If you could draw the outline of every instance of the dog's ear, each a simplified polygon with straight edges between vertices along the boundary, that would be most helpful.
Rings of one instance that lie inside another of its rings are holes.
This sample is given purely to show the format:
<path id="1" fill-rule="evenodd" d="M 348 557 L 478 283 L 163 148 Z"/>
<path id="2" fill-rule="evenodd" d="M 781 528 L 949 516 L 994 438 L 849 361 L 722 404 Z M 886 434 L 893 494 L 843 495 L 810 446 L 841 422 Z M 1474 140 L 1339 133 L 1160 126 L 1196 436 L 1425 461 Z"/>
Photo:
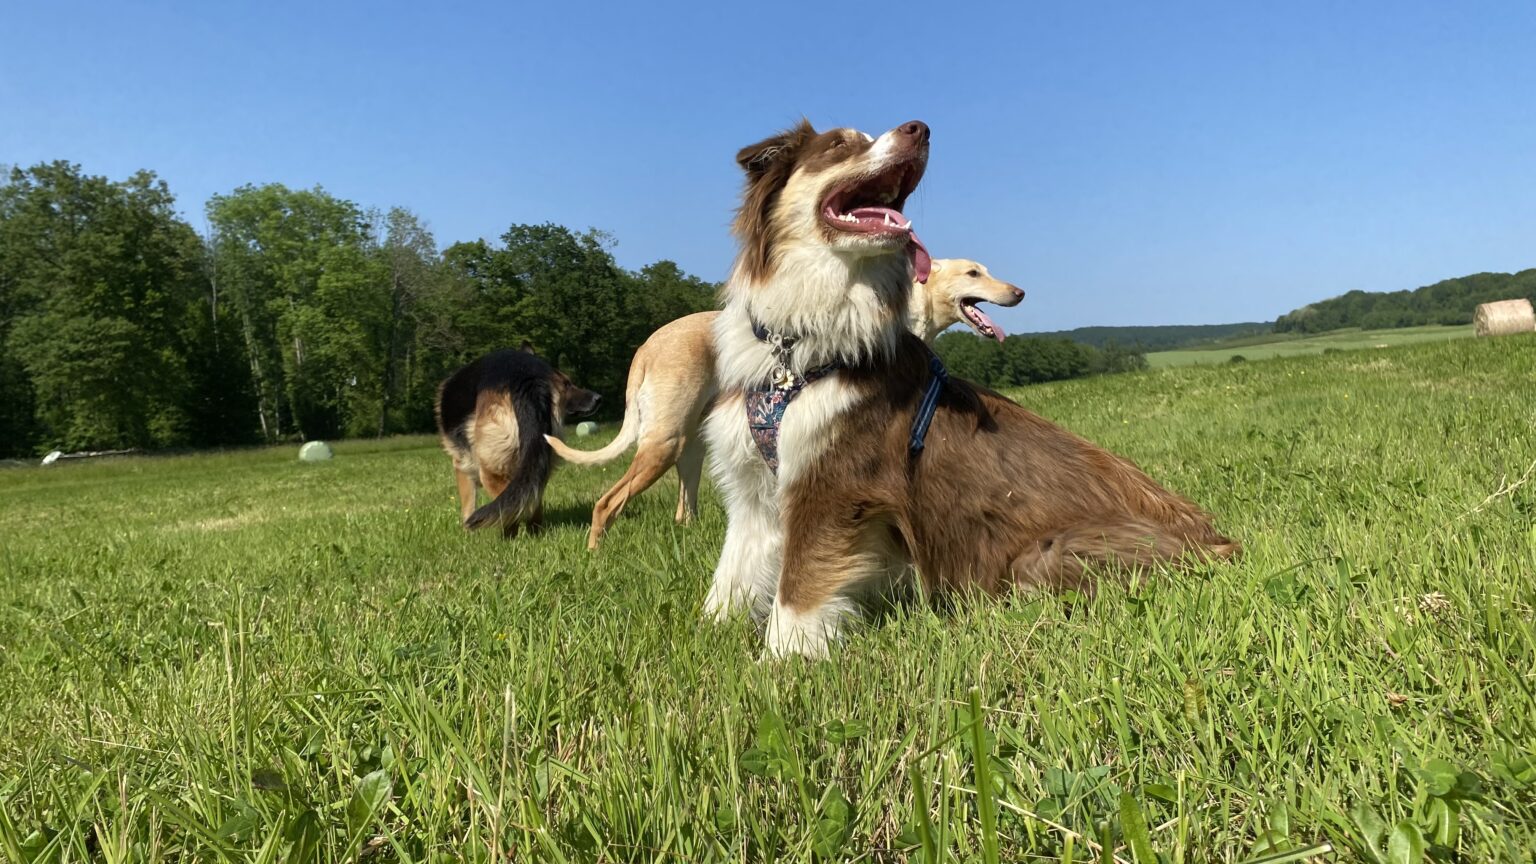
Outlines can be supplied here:
<path id="1" fill-rule="evenodd" d="M 749 179 L 758 179 L 776 165 L 792 164 L 795 157 L 817 134 L 807 119 L 803 119 L 794 127 L 757 143 L 741 149 L 735 158 L 738 164 L 746 173 Z"/>
<path id="2" fill-rule="evenodd" d="M 522 353 L 534 354 L 535 351 L 530 341 L 525 339 L 522 343 L 519 349 Z"/>
<path id="3" fill-rule="evenodd" d="M 768 273 L 771 237 L 768 229 L 772 210 L 780 191 L 792 175 L 797 158 L 817 134 L 809 122 L 803 119 L 795 127 L 743 149 L 737 155 L 737 162 L 746 173 L 746 187 L 732 230 L 742 240 L 741 273 L 753 282 Z"/>

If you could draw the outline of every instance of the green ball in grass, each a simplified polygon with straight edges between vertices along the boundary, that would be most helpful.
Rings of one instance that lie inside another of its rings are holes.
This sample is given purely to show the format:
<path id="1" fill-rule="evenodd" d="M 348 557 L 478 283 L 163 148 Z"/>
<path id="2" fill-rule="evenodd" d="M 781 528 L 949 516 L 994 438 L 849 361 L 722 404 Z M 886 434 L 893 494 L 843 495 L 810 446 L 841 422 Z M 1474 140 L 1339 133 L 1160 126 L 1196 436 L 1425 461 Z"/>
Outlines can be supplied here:
<path id="1" fill-rule="evenodd" d="M 302 446 L 299 455 L 299 460 L 307 462 L 316 462 L 330 460 L 333 456 L 333 452 L 330 446 L 322 441 L 309 441 Z"/>
<path id="2" fill-rule="evenodd" d="M 586 437 L 595 434 L 598 428 L 598 424 L 591 421 L 584 421 L 576 425 L 576 435 L 579 437 Z"/>

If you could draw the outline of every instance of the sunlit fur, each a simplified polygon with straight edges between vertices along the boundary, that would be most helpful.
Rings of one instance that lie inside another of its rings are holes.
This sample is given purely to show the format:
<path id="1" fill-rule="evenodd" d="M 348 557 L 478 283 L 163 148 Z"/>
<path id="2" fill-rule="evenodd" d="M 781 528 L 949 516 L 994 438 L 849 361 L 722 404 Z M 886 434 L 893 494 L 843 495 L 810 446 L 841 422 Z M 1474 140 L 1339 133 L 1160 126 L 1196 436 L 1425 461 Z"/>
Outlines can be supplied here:
<path id="1" fill-rule="evenodd" d="M 829 193 L 840 185 L 879 172 L 912 156 L 897 150 L 895 129 L 875 139 L 854 130 L 835 130 L 826 136 L 846 136 L 848 157 L 800 161 L 814 133 L 804 125 L 743 152 L 739 158 L 748 174 L 748 188 L 734 228 L 744 248 L 724 288 L 724 308 L 714 323 L 717 379 L 724 397 L 705 425 L 713 473 L 724 497 L 728 518 L 727 537 L 705 606 L 706 615 L 717 618 L 744 607 L 761 615 L 772 611 L 782 551 L 781 489 L 837 441 L 840 418 L 856 408 L 861 394 L 843 385 L 836 373 L 807 385 L 786 412 L 779 437 L 780 470 L 777 478 L 768 470 L 748 433 L 740 391 L 768 380 L 775 362 L 771 349 L 753 334 L 753 322 L 795 338 L 790 367 L 798 373 L 829 363 L 857 365 L 892 353 L 907 324 L 912 275 L 904 238 L 870 237 L 831 230 L 822 222 L 821 209 Z M 808 650 L 835 634 L 836 613 L 825 618 L 808 618 L 771 630 L 773 650 Z M 817 632 L 810 640 L 797 635 L 801 624 Z M 753 160 L 763 152 L 771 154 L 766 165 Z"/>
<path id="2" fill-rule="evenodd" d="M 715 473 L 730 520 L 704 613 L 717 618 L 742 608 L 767 617 L 764 645 L 769 656 L 824 657 L 871 595 L 920 585 L 930 596 L 978 592 L 998 597 L 1016 589 L 1091 592 L 1100 577 L 1232 558 L 1241 550 L 1198 505 L 1160 486 L 1134 465 L 1040 418 L 1016 403 L 954 377 L 933 391 L 928 349 L 906 329 L 908 259 L 897 235 L 886 250 L 831 223 L 843 211 L 845 182 L 888 156 L 891 132 L 874 142 L 856 133 L 816 133 L 803 125 L 739 153 L 749 180 L 735 227 L 743 246 L 713 330 L 723 400 L 706 424 Z M 796 339 L 793 364 L 797 371 L 838 360 L 837 370 L 806 385 L 784 413 L 778 437 L 779 473 L 770 473 L 750 436 L 741 391 L 765 383 L 774 358 L 749 329 L 753 319 Z M 927 127 L 915 122 L 900 128 L 909 155 L 927 146 Z M 926 447 L 914 454 L 910 437 L 916 421 L 926 425 Z M 889 188 L 861 184 L 855 192 L 889 194 Z M 900 187 L 909 194 L 919 175 L 910 174 Z M 819 211 L 830 200 L 834 215 L 823 220 Z"/>
<path id="3" fill-rule="evenodd" d="M 595 451 L 578 450 L 553 435 L 547 441 L 561 458 L 578 465 L 603 465 L 635 447 L 635 455 L 624 475 L 599 498 L 593 508 L 587 548 L 594 550 L 628 503 L 676 465 L 680 486 L 675 520 L 684 524 L 697 514 L 698 489 L 703 460 L 704 441 L 702 431 L 704 415 L 716 393 L 713 323 L 721 313 L 709 310 L 680 318 L 657 329 L 635 353 L 627 379 L 624 420 L 612 443 Z M 962 301 L 1012 306 L 1021 301 L 1024 292 L 991 276 L 983 265 L 966 259 L 933 259 L 931 276 L 926 283 L 912 282 L 908 328 L 929 343 L 942 331 L 958 322 L 977 327 L 963 315 Z"/>
<path id="4" fill-rule="evenodd" d="M 841 184 L 877 173 L 911 157 L 896 150 L 897 131 L 892 129 L 869 144 L 868 136 L 854 130 L 835 130 L 825 135 L 841 135 L 861 145 L 853 158 L 784 167 L 781 163 L 761 179 L 750 179 L 746 199 L 734 227 L 744 249 L 724 287 L 725 308 L 716 325 L 720 383 L 725 390 L 763 379 L 772 364 L 771 354 L 751 333 L 752 318 L 774 331 L 800 336 L 793 355 L 797 371 L 836 361 L 855 364 L 892 351 L 906 320 L 911 272 L 904 239 L 830 231 L 821 220 L 821 207 L 828 193 Z M 774 193 L 766 215 L 753 211 L 754 197 Z M 807 144 L 806 127 L 798 127 L 784 147 Z M 777 190 L 761 189 L 776 182 L 773 170 L 789 172 Z M 793 157 L 780 150 L 777 160 Z"/>
<path id="5" fill-rule="evenodd" d="M 931 273 L 926 285 L 914 287 L 909 310 L 908 330 L 930 345 L 942 331 L 957 323 L 964 323 L 976 330 L 975 324 L 967 320 L 961 308 L 961 302 L 967 300 L 1007 307 L 1016 306 L 1023 298 L 1025 293 L 1021 289 L 993 277 L 984 265 L 968 259 L 933 259 Z"/>

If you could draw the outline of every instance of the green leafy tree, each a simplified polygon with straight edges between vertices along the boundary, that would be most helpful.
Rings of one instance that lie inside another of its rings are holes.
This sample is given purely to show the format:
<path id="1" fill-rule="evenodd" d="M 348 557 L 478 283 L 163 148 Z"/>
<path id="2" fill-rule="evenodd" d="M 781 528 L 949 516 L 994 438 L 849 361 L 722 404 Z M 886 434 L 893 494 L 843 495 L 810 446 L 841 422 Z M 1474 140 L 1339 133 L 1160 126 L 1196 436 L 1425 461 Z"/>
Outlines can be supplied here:
<path id="1" fill-rule="evenodd" d="M 657 327 L 687 315 L 717 307 L 718 286 L 684 272 L 678 264 L 669 260 L 661 260 L 642 268 L 636 276 L 634 289 L 637 293 L 637 320 L 646 332 L 639 334 L 639 341 L 643 341 Z"/>
<path id="2" fill-rule="evenodd" d="M 239 321 L 258 398 L 259 423 L 266 440 L 276 440 L 292 432 L 304 437 L 334 434 L 344 429 L 348 388 L 360 369 L 358 326 L 375 315 L 376 298 L 358 293 L 369 277 L 368 227 L 358 206 L 319 190 L 291 190 L 280 184 L 241 187 L 228 195 L 214 196 L 206 209 L 214 230 L 213 255 L 219 279 Z M 361 306 L 339 315 L 341 304 L 362 300 Z M 322 278 L 329 280 L 322 294 Z"/>
<path id="3" fill-rule="evenodd" d="M 448 290 L 433 235 L 413 212 L 396 206 L 383 219 L 384 233 L 378 253 L 388 290 L 389 311 L 383 331 L 378 334 L 382 365 L 377 434 L 429 427 L 432 395 L 443 365 L 431 362 L 431 339 L 421 332 L 437 326 L 445 304 L 433 301 Z"/>
<path id="4" fill-rule="evenodd" d="M 33 412 L 31 423 L 10 413 L 5 422 L 11 436 L 5 446 L 14 453 L 38 447 L 159 447 L 193 442 L 187 360 L 203 286 L 200 243 L 194 231 L 175 214 L 174 200 L 165 183 L 146 171 L 119 182 L 84 174 L 77 165 L 55 162 L 12 170 L 0 193 L 0 329 L 8 391 Z"/>
<path id="5" fill-rule="evenodd" d="M 970 333 L 959 331 L 949 331 L 939 335 L 934 344 L 934 349 L 944 362 L 950 374 L 981 385 L 991 387 L 1010 386 L 1011 382 L 1007 380 L 1002 346 L 991 340 L 980 339 Z"/>
<path id="6" fill-rule="evenodd" d="M 482 353 L 527 342 L 584 385 L 613 395 L 621 391 L 633 351 L 654 329 L 677 317 L 714 306 L 716 287 L 663 260 L 631 273 L 615 263 L 610 236 L 549 225 L 513 225 L 497 243 L 456 243 L 440 254 L 423 221 L 405 208 L 369 212 L 318 189 L 294 190 L 278 184 L 245 186 L 207 202 L 208 232 L 202 239 L 177 217 L 166 186 L 147 173 L 121 183 L 81 175 L 77 167 L 59 163 L 10 174 L 0 189 L 0 447 L 15 454 L 53 446 L 222 444 L 339 435 L 375 435 L 431 429 L 435 387 L 457 367 Z"/>
<path id="7" fill-rule="evenodd" d="M 939 335 L 934 347 L 953 375 L 990 387 L 1001 388 L 1079 377 L 1099 373 L 1130 371 L 1146 367 L 1145 357 L 1138 352 L 1117 348 L 1102 353 L 1089 346 L 1064 339 L 1010 336 L 1001 344 L 961 331 L 953 331 Z"/>

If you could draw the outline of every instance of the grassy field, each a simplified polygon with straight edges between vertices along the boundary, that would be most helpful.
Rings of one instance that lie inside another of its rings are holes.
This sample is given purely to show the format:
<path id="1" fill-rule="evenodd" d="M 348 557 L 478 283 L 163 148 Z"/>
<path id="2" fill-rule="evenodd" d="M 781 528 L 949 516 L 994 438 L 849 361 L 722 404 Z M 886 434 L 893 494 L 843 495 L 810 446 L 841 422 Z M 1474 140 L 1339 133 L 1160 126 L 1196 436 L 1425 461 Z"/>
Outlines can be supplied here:
<path id="1" fill-rule="evenodd" d="M 1377 330 L 1346 329 L 1312 336 L 1297 334 L 1268 334 L 1240 339 L 1226 340 L 1205 348 L 1156 352 L 1146 355 L 1153 368 L 1202 364 L 1226 363 L 1237 354 L 1248 360 L 1319 354 L 1331 349 L 1344 350 L 1381 348 L 1473 336 L 1473 328 L 1469 325 L 1455 326 L 1430 326 Z"/>
<path id="2" fill-rule="evenodd" d="M 852 636 L 829 663 L 765 663 L 751 622 L 701 627 L 699 609 L 725 526 L 711 494 L 699 525 L 674 527 L 670 480 L 637 501 L 598 554 L 583 551 L 589 505 L 623 468 L 560 471 L 549 492 L 551 530 L 511 542 L 458 530 L 449 463 L 427 438 L 341 444 L 332 463 L 300 464 L 289 449 L 0 471 L 0 858 L 9 861 L 1173 861 L 1527 861 L 1536 837 L 1536 337 L 1505 337 L 1100 378 L 1018 390 L 1022 403 L 1140 462 L 1154 477 L 1204 503 L 1247 549 L 1239 563 L 1074 597 L 905 610 Z"/>

